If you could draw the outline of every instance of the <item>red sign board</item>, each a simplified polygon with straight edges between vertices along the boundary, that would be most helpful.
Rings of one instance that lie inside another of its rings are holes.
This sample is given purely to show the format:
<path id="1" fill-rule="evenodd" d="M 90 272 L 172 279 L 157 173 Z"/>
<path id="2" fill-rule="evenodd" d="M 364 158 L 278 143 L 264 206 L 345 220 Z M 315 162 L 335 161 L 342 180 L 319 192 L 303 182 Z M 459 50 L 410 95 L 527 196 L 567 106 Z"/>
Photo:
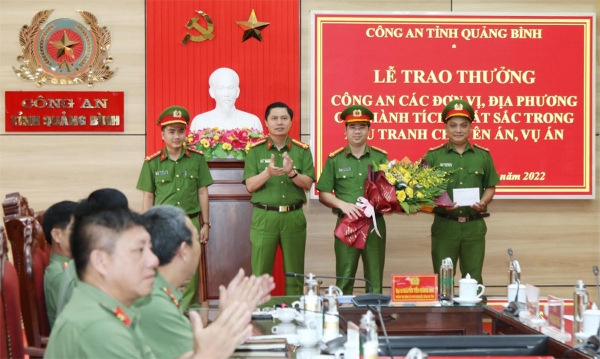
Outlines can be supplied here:
<path id="1" fill-rule="evenodd" d="M 312 131 L 316 172 L 320 175 L 328 154 L 347 144 L 339 114 L 348 105 L 363 104 L 375 113 L 368 143 L 386 149 L 390 160 L 407 157 L 414 161 L 420 158 L 431 148 L 447 141 L 440 114 L 446 104 L 457 97 L 469 101 L 476 112 L 470 142 L 489 148 L 501 180 L 495 196 L 509 198 L 592 198 L 594 194 L 594 103 L 595 27 L 593 14 L 562 16 L 427 15 L 382 13 L 315 13 L 313 17 L 312 80 Z"/>
<path id="2" fill-rule="evenodd" d="M 124 92 L 95 92 L 83 91 L 79 92 L 61 91 L 6 91 L 5 96 L 5 132 L 124 132 Z"/>
<path id="3" fill-rule="evenodd" d="M 392 277 L 392 302 L 430 302 L 438 300 L 438 278 L 437 274 L 394 274 Z"/>

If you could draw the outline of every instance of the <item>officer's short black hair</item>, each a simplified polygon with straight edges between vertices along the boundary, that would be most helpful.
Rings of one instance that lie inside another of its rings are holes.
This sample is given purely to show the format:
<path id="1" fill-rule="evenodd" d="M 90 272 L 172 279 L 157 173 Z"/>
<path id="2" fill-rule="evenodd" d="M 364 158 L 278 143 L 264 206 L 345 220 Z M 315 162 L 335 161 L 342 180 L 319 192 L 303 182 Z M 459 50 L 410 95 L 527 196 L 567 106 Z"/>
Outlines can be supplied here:
<path id="1" fill-rule="evenodd" d="M 63 201 L 55 204 L 51 206 L 44 212 L 43 221 L 42 225 L 46 241 L 52 246 L 52 238 L 51 233 L 52 229 L 56 228 L 64 230 L 70 222 L 74 212 L 77 206 L 77 203 L 72 201 Z"/>
<path id="2" fill-rule="evenodd" d="M 267 107 L 265 113 L 265 120 L 267 119 L 270 114 L 271 110 L 274 108 L 285 108 L 290 116 L 290 120 L 293 120 L 293 112 L 291 108 L 286 104 L 282 102 L 274 102 Z"/>
<path id="3" fill-rule="evenodd" d="M 167 205 L 159 205 L 152 208 L 143 214 L 146 229 L 151 236 L 152 250 L 159 260 L 160 266 L 170 263 L 174 257 L 180 245 L 184 242 L 192 247 L 192 234 L 186 223 L 187 213 L 180 208 Z"/>
<path id="4" fill-rule="evenodd" d="M 89 258 L 93 250 L 100 249 L 112 253 L 119 235 L 132 227 L 144 225 L 142 217 L 127 208 L 126 197 L 120 192 L 116 190 L 100 190 L 92 193 L 87 199 L 80 201 L 74 213 L 74 222 L 70 240 L 71 251 L 75 264 L 78 277 L 82 279 L 89 262 Z"/>

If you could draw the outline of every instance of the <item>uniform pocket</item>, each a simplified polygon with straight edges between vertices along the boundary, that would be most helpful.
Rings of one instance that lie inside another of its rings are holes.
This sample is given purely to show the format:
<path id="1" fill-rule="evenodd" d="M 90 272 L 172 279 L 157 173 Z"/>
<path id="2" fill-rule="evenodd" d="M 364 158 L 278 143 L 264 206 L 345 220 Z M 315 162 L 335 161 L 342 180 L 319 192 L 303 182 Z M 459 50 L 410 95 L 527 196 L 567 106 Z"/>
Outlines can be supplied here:
<path id="1" fill-rule="evenodd" d="M 350 179 L 354 178 L 354 173 L 350 171 L 339 171 L 337 172 L 336 173 L 336 181 L 342 181 L 345 179 Z"/>
<path id="2" fill-rule="evenodd" d="M 472 175 L 479 176 L 483 176 L 485 173 L 483 168 L 476 167 L 474 168 L 470 168 L 468 171 L 469 174 Z"/>

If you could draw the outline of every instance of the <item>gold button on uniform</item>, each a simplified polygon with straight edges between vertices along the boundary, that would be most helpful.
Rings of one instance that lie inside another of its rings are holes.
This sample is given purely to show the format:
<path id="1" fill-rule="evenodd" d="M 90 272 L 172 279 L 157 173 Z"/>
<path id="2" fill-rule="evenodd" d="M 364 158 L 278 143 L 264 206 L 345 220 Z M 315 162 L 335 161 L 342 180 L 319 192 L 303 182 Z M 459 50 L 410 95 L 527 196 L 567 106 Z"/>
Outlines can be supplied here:
<path id="1" fill-rule="evenodd" d="M 282 195 L 282 198 L 285 198 L 285 195 Z"/>
<path id="2" fill-rule="evenodd" d="M 478 171 L 475 171 L 475 174 L 478 174 Z"/>
<path id="3" fill-rule="evenodd" d="M 460 214 L 464 213 L 462 212 L 464 211 L 459 211 Z"/>
<path id="4" fill-rule="evenodd" d="M 177 202 L 177 205 L 180 205 L 180 202 Z"/>
<path id="5" fill-rule="evenodd" d="M 362 176 L 362 173 L 359 173 L 359 176 Z"/>
<path id="6" fill-rule="evenodd" d="M 192 179 L 195 177 L 192 175 L 191 178 Z"/>
<path id="7" fill-rule="evenodd" d="M 463 182 L 460 182 L 460 185 L 463 185 Z"/>
<path id="8" fill-rule="evenodd" d="M 177 191 L 180 191 L 180 188 L 177 188 Z"/>
<path id="9" fill-rule="evenodd" d="M 344 174 L 343 176 L 344 180 L 346 177 Z"/>
<path id="10" fill-rule="evenodd" d="M 161 183 L 164 183 L 165 181 L 166 180 L 162 180 Z"/>
<path id="11" fill-rule="evenodd" d="M 461 166 L 460 170 L 462 171 L 463 169 Z"/>
<path id="12" fill-rule="evenodd" d="M 284 184 L 283 180 L 282 182 L 281 180 L 281 184 Z"/>
<path id="13" fill-rule="evenodd" d="M 177 178 L 179 178 L 179 175 L 176 175 Z"/>

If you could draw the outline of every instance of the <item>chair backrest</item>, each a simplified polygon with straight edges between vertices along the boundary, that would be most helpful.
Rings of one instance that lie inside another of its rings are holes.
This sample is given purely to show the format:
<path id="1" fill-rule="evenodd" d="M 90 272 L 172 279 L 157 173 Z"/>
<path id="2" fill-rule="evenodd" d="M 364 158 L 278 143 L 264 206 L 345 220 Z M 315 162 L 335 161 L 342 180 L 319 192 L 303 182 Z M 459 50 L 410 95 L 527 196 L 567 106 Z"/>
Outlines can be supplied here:
<path id="1" fill-rule="evenodd" d="M 21 325 L 21 314 L 19 288 L 17 272 L 12 264 L 8 259 L 8 248 L 6 238 L 4 234 L 4 228 L 0 227 L 0 344 L 5 350 L 0 350 L 0 356 L 5 359 L 4 352 L 7 358 L 24 358 L 24 346 Z"/>
<path id="2" fill-rule="evenodd" d="M 16 192 L 6 195 L 5 199 L 2 204 L 5 217 L 3 221 L 7 222 L 11 218 L 30 217 L 34 217 L 38 223 L 34 225 L 34 236 L 38 241 L 38 245 L 47 256 L 49 261 L 51 251 L 51 247 L 46 242 L 42 227 L 44 211 L 42 211 L 35 213 L 33 209 L 29 206 L 27 198 Z"/>
<path id="3" fill-rule="evenodd" d="M 33 238 L 33 225 L 34 219 L 31 217 L 24 217 L 20 218 L 11 218 L 5 225 L 8 237 L 12 245 L 13 261 L 17 270 L 20 293 L 20 300 L 24 327 L 27 340 L 29 346 L 42 347 L 41 333 L 40 320 L 40 313 L 38 313 L 38 296 L 37 294 L 34 270 L 35 266 L 34 262 L 36 255 L 36 250 L 39 250 L 38 242 Z"/>
<path id="4" fill-rule="evenodd" d="M 36 248 L 34 255 L 33 263 L 34 285 L 35 283 L 36 300 L 38 316 L 40 332 L 41 336 L 45 337 L 49 337 L 50 333 L 50 328 L 45 301 L 44 282 L 44 277 L 45 269 L 47 266 L 47 259 L 44 252 L 40 249 Z"/>
<path id="5" fill-rule="evenodd" d="M 37 231 L 37 236 L 40 247 L 44 252 L 46 256 L 46 266 L 48 265 L 51 254 L 52 249 L 50 244 L 46 241 L 45 234 L 42 227 L 45 211 L 39 211 L 35 213 L 34 217 L 38 223 L 35 227 L 36 233 Z"/>

